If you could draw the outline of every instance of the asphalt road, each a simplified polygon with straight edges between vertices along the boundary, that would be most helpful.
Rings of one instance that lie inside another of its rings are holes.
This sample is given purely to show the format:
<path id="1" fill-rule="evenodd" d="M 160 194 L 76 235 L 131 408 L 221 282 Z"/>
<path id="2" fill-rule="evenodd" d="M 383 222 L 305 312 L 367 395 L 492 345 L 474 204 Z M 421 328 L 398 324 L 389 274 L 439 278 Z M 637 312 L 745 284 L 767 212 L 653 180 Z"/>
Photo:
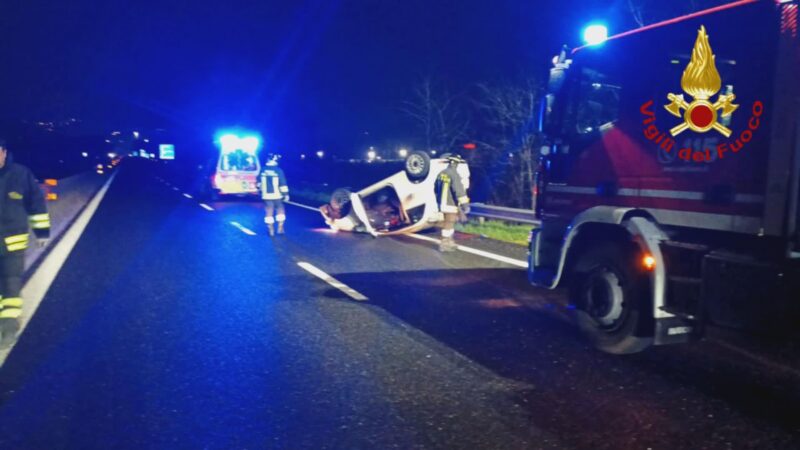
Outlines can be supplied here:
<path id="1" fill-rule="evenodd" d="M 326 232 L 317 213 L 290 206 L 287 236 L 268 238 L 258 202 L 201 203 L 162 182 L 145 167 L 126 163 L 0 373 L 0 449 L 140 449 L 383 448 L 800 449 L 800 371 L 794 347 L 741 341 L 735 336 L 717 336 L 692 345 L 655 348 L 642 354 L 622 357 L 603 354 L 588 348 L 571 325 L 562 294 L 530 288 L 521 269 L 468 253 L 440 255 L 431 243 L 409 238 L 382 238 Z M 368 298 L 358 302 L 297 265 L 310 263 Z"/>

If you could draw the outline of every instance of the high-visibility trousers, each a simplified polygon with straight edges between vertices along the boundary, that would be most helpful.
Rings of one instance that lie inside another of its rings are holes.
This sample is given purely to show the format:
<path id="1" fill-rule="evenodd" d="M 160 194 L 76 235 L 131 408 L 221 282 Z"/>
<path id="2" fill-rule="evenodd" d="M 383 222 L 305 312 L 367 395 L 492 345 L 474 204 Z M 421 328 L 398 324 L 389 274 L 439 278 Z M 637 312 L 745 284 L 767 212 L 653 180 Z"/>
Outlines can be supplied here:
<path id="1" fill-rule="evenodd" d="M 16 251 L 14 252 L 0 254 L 0 318 L 18 318 L 22 313 L 22 307 L 23 301 L 21 297 L 22 281 L 22 277 L 24 269 L 24 251 Z"/>
<path id="2" fill-rule="evenodd" d="M 276 222 L 284 222 L 286 219 L 285 211 L 285 207 L 282 200 L 278 199 L 279 200 L 264 200 L 265 204 L 265 222 L 268 224 L 272 224 Z M 277 214 L 274 213 L 277 211 Z"/>

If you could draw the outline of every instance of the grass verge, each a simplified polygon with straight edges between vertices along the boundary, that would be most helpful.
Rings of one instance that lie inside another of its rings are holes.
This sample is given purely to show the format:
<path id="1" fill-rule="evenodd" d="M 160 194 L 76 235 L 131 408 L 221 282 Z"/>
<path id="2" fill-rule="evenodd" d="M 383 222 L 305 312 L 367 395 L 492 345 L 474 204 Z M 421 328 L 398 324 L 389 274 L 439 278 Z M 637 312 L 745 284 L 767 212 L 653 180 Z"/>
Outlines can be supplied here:
<path id="1" fill-rule="evenodd" d="M 515 224 L 502 221 L 485 220 L 482 224 L 477 221 L 471 220 L 468 223 L 456 225 L 456 229 L 463 233 L 479 235 L 487 238 L 501 241 L 523 246 L 527 246 L 529 234 L 533 226 L 526 224 Z"/>

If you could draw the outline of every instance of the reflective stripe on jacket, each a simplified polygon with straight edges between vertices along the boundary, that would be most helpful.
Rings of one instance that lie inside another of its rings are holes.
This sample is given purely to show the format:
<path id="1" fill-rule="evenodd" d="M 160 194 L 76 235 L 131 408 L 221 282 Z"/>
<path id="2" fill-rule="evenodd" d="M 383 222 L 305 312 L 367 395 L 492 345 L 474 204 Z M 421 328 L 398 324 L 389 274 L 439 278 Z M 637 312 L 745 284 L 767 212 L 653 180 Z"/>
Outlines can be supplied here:
<path id="1" fill-rule="evenodd" d="M 288 188 L 284 172 L 279 167 L 273 166 L 267 166 L 262 172 L 260 176 L 260 186 L 262 199 L 267 200 L 276 200 L 281 199 L 289 193 L 289 188 Z"/>
<path id="2" fill-rule="evenodd" d="M 438 204 L 441 212 L 446 213 L 454 213 L 458 212 L 458 205 L 469 203 L 469 200 L 461 178 L 455 166 L 450 166 L 439 174 L 436 183 L 436 189 Z"/>
<path id="3" fill-rule="evenodd" d="M 49 237 L 51 224 L 44 196 L 39 185 L 31 171 L 24 166 L 11 162 L 9 154 L 9 159 L 0 171 L 0 253 L 23 251 L 28 247 L 29 239 L 29 229 L 32 228 L 36 236 L 40 238 Z"/>

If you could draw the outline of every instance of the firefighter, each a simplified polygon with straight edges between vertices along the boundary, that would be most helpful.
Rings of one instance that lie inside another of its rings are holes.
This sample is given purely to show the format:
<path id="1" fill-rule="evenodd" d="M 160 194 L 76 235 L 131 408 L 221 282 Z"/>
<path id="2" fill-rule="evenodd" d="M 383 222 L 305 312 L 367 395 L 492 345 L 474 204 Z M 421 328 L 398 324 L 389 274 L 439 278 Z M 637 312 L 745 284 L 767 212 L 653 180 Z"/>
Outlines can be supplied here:
<path id="1" fill-rule="evenodd" d="M 463 159 L 456 155 L 449 155 L 445 157 L 448 162 L 448 167 L 438 175 L 436 183 L 436 193 L 440 211 L 443 215 L 443 221 L 441 233 L 442 239 L 438 249 L 443 252 L 451 252 L 456 250 L 457 246 L 454 241 L 455 225 L 459 219 L 465 222 L 470 207 L 465 184 L 469 181 L 463 179 L 458 170 L 459 164 L 466 163 Z"/>
<path id="2" fill-rule="evenodd" d="M 269 155 L 265 164 L 265 168 L 260 175 L 260 179 L 259 183 L 261 192 L 261 196 L 265 204 L 265 216 L 264 220 L 267 225 L 270 237 L 275 235 L 275 222 L 277 222 L 277 234 L 285 234 L 284 223 L 286 219 L 284 201 L 289 201 L 289 190 L 284 172 L 278 165 L 279 155 Z"/>
<path id="3" fill-rule="evenodd" d="M 29 245 L 29 225 L 33 229 L 37 243 L 41 247 L 47 244 L 50 232 L 50 220 L 43 193 L 31 171 L 24 166 L 14 163 L 4 141 L 0 138 L 0 240 L 0 305 L 0 348 L 8 348 L 13 344 L 20 327 L 19 320 L 22 313 L 21 280 L 24 268 L 24 254 Z"/>

